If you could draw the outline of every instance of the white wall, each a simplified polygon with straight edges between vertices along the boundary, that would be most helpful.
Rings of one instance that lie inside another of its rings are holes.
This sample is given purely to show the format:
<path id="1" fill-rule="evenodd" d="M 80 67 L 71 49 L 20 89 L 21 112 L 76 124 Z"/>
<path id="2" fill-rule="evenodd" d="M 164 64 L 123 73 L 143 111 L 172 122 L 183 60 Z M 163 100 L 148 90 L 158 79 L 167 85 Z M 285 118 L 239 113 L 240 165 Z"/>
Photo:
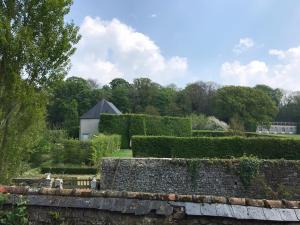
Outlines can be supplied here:
<path id="1" fill-rule="evenodd" d="M 85 140 L 90 137 L 94 134 L 98 133 L 98 131 L 99 119 L 81 119 L 80 122 L 80 140 Z"/>

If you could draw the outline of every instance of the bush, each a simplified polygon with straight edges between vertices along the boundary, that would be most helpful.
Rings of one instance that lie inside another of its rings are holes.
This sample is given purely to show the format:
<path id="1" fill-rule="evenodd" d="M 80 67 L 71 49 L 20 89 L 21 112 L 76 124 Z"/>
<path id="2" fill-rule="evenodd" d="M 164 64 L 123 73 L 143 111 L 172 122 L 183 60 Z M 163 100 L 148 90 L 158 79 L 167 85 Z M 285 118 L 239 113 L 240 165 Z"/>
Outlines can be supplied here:
<path id="1" fill-rule="evenodd" d="M 155 135 L 178 136 L 191 136 L 191 121 L 189 118 L 171 117 L 152 116 L 148 115 L 138 114 L 125 114 L 121 115 L 109 114 L 101 114 L 100 118 L 99 127 L 99 132 L 107 134 L 118 134 L 122 136 L 121 149 L 128 149 L 130 146 L 130 140 L 133 135 Z"/>
<path id="2" fill-rule="evenodd" d="M 259 134 L 254 132 L 237 132 L 229 130 L 230 131 L 220 131 L 202 130 L 193 130 L 192 132 L 192 136 L 197 137 L 220 137 L 237 136 L 254 137 L 274 137 L 274 135 L 263 134 Z"/>
<path id="3" fill-rule="evenodd" d="M 91 174 L 97 174 L 97 168 L 91 167 L 42 167 L 41 169 L 41 173 L 45 173 L 60 174 L 74 174 L 78 175 Z"/>
<path id="4" fill-rule="evenodd" d="M 92 164 L 97 165 L 101 157 L 110 155 L 111 153 L 120 149 L 121 137 L 118 135 L 107 135 L 99 134 L 101 135 L 94 136 L 91 140 L 87 141 L 80 141 L 76 139 L 63 139 L 60 143 L 56 143 L 52 151 L 52 159 L 55 164 L 59 163 L 82 164 Z"/>
<path id="5" fill-rule="evenodd" d="M 56 143 L 54 148 L 52 151 L 52 158 L 54 163 L 62 163 L 79 164 L 83 164 L 83 163 L 87 164 L 90 162 L 92 149 L 92 143 L 89 141 L 80 141 L 76 139 L 65 139 L 60 142 L 61 143 Z"/>
<path id="6" fill-rule="evenodd" d="M 41 134 L 41 138 L 37 144 L 37 145 L 32 148 L 32 153 L 30 157 L 30 162 L 32 166 L 37 167 L 41 165 L 43 163 L 49 161 L 50 157 L 51 157 L 49 153 L 56 147 L 56 143 L 58 143 L 65 139 L 67 139 L 67 133 L 63 130 L 49 130 L 45 129 Z"/>
<path id="7" fill-rule="evenodd" d="M 129 144 L 129 130 L 128 115 L 126 114 L 119 115 L 113 114 L 101 114 L 99 124 L 99 131 L 100 133 L 109 134 L 116 134 L 121 135 L 121 148 L 124 149 L 128 148 Z"/>
<path id="8" fill-rule="evenodd" d="M 197 114 L 192 114 L 190 117 L 192 121 L 192 129 L 197 130 L 216 130 L 221 131 L 228 130 L 228 126 L 229 127 L 225 122 L 219 120 L 215 117 L 212 116 L 208 117 L 202 114 L 196 115 Z"/>
<path id="9" fill-rule="evenodd" d="M 121 136 L 119 135 L 107 135 L 99 134 L 101 135 L 94 136 L 91 140 L 92 147 L 91 158 L 94 165 L 98 165 L 100 161 L 101 158 L 103 157 L 112 155 L 113 152 L 120 150 L 121 142 Z"/>
<path id="10" fill-rule="evenodd" d="M 241 157 L 245 154 L 248 155 L 252 155 L 262 159 L 280 159 L 282 158 L 292 160 L 300 160 L 300 140 L 284 138 L 259 137 L 251 137 L 247 138 L 243 137 L 176 137 L 152 136 L 152 137 L 141 136 L 134 136 L 132 140 L 133 157 L 143 157 L 192 158 L 222 158 Z"/>

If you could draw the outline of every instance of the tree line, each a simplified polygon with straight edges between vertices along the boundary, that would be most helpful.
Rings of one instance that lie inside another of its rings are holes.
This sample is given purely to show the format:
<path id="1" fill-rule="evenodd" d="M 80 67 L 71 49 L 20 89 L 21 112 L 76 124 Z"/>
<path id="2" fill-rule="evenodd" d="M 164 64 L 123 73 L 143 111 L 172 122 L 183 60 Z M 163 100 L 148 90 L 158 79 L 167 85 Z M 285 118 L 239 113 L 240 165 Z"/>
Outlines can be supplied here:
<path id="1" fill-rule="evenodd" d="M 275 120 L 300 122 L 300 118 L 299 114 L 300 110 L 300 96 L 291 97 L 283 101 L 283 91 L 279 89 L 274 89 L 265 85 L 257 85 L 253 88 L 249 87 L 233 86 L 221 86 L 212 82 L 205 82 L 201 81 L 188 84 L 183 88 L 179 88 L 174 85 L 163 86 L 154 82 L 148 78 L 135 78 L 132 83 L 120 78 L 113 79 L 109 84 L 102 86 L 98 85 L 96 81 L 92 80 L 88 80 L 78 77 L 71 77 L 65 80 L 61 80 L 52 91 L 47 110 L 47 120 L 50 127 L 55 128 L 62 128 L 67 130 L 70 136 L 74 137 L 78 137 L 79 123 L 80 116 L 86 112 L 100 100 L 104 98 L 112 102 L 123 113 L 143 113 L 153 115 L 185 116 L 198 115 L 214 116 L 243 130 L 254 131 L 258 123 L 267 123 Z"/>

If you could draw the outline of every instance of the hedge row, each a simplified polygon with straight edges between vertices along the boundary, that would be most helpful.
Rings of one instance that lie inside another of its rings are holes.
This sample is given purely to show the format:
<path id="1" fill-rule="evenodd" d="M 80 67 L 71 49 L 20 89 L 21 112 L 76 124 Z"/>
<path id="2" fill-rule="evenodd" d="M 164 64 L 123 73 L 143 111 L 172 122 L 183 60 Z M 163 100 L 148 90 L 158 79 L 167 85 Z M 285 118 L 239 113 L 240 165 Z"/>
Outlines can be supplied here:
<path id="1" fill-rule="evenodd" d="M 192 136 L 197 137 L 220 137 L 237 136 L 254 137 L 274 137 L 274 136 L 266 134 L 260 134 L 253 132 L 248 132 L 240 133 L 240 135 L 235 132 L 229 131 L 223 131 L 205 130 L 192 130 Z"/>
<path id="2" fill-rule="evenodd" d="M 78 175 L 89 174 L 97 174 L 97 169 L 92 167 L 42 167 L 41 169 L 41 173 L 45 173 L 60 174 L 74 174 Z"/>
<path id="3" fill-rule="evenodd" d="M 98 165 L 100 163 L 100 159 L 103 157 L 110 156 L 113 152 L 118 151 L 120 150 L 121 144 L 121 136 L 119 135 L 107 135 L 99 134 L 101 135 L 94 136 L 91 140 L 92 151 L 91 154 L 91 159 L 94 165 Z"/>
<path id="4" fill-rule="evenodd" d="M 133 156 L 136 157 L 183 158 L 223 158 L 240 157 L 244 155 L 253 155 L 263 159 L 280 159 L 282 158 L 292 160 L 300 160 L 300 140 L 295 139 L 263 137 L 258 138 L 254 137 L 244 138 L 246 137 L 165 137 L 151 136 L 153 137 L 133 136 L 132 143 Z"/>
<path id="5" fill-rule="evenodd" d="M 191 136 L 191 121 L 189 118 L 173 117 L 168 117 L 154 116 L 139 114 L 125 114 L 121 115 L 109 114 L 101 114 L 100 118 L 99 127 L 99 132 L 107 134 L 118 134 L 122 136 L 122 141 L 121 148 L 126 149 L 130 148 L 130 140 L 133 135 L 153 135 L 176 136 Z"/>
<path id="6" fill-rule="evenodd" d="M 51 153 L 52 153 L 53 162 L 56 163 L 85 164 L 94 164 L 94 165 L 98 164 L 101 157 L 107 156 L 111 154 L 111 153 L 120 149 L 121 141 L 121 137 L 118 135 L 105 135 L 102 134 L 95 136 L 89 141 L 81 141 L 74 139 L 63 139 L 60 143 L 56 143 L 54 148 Z"/>

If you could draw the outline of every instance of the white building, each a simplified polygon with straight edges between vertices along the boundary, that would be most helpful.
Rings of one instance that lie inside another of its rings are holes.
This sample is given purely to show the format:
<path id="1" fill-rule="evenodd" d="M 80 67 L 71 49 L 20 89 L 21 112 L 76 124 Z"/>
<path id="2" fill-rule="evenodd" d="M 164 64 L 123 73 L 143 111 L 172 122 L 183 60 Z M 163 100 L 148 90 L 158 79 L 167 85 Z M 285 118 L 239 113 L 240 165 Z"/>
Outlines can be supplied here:
<path id="1" fill-rule="evenodd" d="M 100 118 L 100 114 L 103 113 L 118 114 L 122 114 L 116 107 L 114 104 L 104 99 L 100 100 L 95 106 L 85 113 L 80 117 L 80 137 L 79 135 L 80 140 L 87 140 L 94 134 L 98 133 L 98 130 Z"/>
<path id="2" fill-rule="evenodd" d="M 267 133 L 274 134 L 296 134 L 297 132 L 297 123 L 291 122 L 275 122 L 271 123 L 270 127 L 263 125 L 258 125 L 257 128 L 256 132 L 258 133 L 262 133 L 269 134 Z"/>

